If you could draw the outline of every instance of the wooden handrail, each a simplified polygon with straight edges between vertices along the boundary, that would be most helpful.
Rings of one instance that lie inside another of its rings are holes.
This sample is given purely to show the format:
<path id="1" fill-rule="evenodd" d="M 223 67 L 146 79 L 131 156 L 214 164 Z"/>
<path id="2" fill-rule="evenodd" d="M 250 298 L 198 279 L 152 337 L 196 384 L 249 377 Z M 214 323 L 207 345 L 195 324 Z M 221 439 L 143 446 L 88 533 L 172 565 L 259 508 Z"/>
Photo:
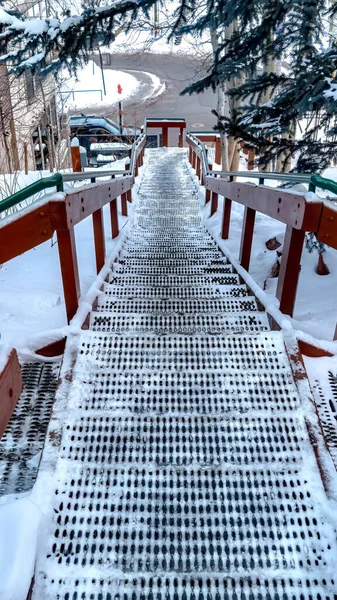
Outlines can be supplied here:
<path id="1" fill-rule="evenodd" d="M 110 204 L 111 225 L 111 234 L 114 239 L 119 234 L 117 208 L 117 198 L 121 197 L 123 215 L 127 216 L 127 203 L 132 201 L 131 191 L 134 183 L 134 177 L 130 172 L 128 176 L 92 184 L 65 194 L 62 199 L 51 199 L 36 207 L 32 206 L 0 221 L 0 265 L 52 238 L 55 231 L 57 235 L 61 270 L 67 316 L 68 322 L 72 319 L 76 312 L 80 295 L 80 289 L 74 230 L 74 226 L 92 214 L 97 273 L 103 267 L 105 256 L 105 239 L 102 209 L 105 205 Z M 135 154 L 135 175 L 143 163 L 144 151 L 146 139 L 144 135 L 142 143 L 138 145 Z"/>
<path id="2" fill-rule="evenodd" d="M 224 207 L 221 231 L 222 239 L 228 239 L 229 233 L 232 201 L 237 202 L 245 206 L 239 258 L 241 266 L 249 270 L 256 211 L 286 224 L 286 231 L 278 280 L 276 295 L 280 302 L 280 311 L 291 316 L 293 315 L 300 269 L 300 261 L 306 232 L 314 232 L 318 240 L 337 250 L 337 207 L 333 204 L 320 199 L 308 199 L 303 195 L 251 183 L 244 183 L 234 182 L 233 178 L 239 173 L 226 174 L 230 179 L 224 178 L 222 173 L 210 172 L 204 142 L 209 136 L 204 136 L 205 140 L 197 139 L 193 136 L 187 135 L 187 141 L 189 148 L 189 159 L 200 181 L 204 183 L 206 190 L 206 203 L 210 200 L 210 217 L 216 212 L 218 205 L 218 195 L 224 196 Z M 272 178 L 276 179 L 279 174 L 271 174 Z M 310 177 L 305 175 L 305 180 L 309 183 Z M 322 181 L 322 178 L 316 178 L 315 182 Z M 255 178 L 260 178 L 260 174 L 255 174 Z M 250 172 L 250 177 L 254 177 L 254 173 Z M 266 173 L 265 178 L 271 175 Z M 283 179 L 289 176 L 284 174 Z"/>

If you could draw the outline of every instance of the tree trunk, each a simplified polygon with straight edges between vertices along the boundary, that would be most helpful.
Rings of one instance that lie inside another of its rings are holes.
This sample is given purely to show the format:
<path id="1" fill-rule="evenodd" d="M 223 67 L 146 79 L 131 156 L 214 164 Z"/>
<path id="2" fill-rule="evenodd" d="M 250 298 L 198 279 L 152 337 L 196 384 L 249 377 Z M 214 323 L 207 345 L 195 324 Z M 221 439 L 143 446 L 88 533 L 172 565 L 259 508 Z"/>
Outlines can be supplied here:
<path id="1" fill-rule="evenodd" d="M 235 86 L 235 79 L 225 81 L 220 84 L 217 89 L 217 111 L 220 116 L 230 117 L 232 109 L 233 102 L 228 95 L 227 91 Z M 228 138 L 226 134 L 222 133 L 221 136 L 221 150 L 222 168 L 225 172 L 231 170 L 231 166 L 237 145 L 237 142 L 232 138 Z M 219 39 L 217 30 L 210 26 L 211 41 L 214 57 L 219 47 Z M 233 33 L 233 25 L 225 29 L 224 39 L 229 39 Z"/>
<path id="2" fill-rule="evenodd" d="M 226 93 L 226 86 L 224 82 L 218 86 L 217 91 L 217 112 L 223 116 L 229 116 L 229 107 L 228 96 Z M 230 167 L 228 157 L 228 139 L 227 135 L 222 131 L 220 135 L 221 143 L 221 165 L 223 171 L 229 171 Z"/>

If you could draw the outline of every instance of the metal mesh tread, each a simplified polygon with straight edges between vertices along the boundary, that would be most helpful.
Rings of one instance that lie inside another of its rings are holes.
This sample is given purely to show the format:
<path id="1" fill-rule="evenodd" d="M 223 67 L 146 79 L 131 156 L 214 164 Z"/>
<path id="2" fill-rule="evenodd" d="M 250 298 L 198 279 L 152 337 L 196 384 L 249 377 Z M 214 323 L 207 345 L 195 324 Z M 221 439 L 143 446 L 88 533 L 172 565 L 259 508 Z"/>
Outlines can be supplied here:
<path id="1" fill-rule="evenodd" d="M 114 312 L 123 314 L 132 313 L 142 313 L 160 315 L 206 313 L 207 311 L 214 314 L 227 314 L 245 311 L 257 311 L 256 299 L 252 296 L 248 296 L 246 288 L 243 285 L 242 288 L 232 288 L 232 296 L 225 297 L 224 295 L 211 298 L 200 297 L 194 298 L 139 298 L 135 292 L 134 297 L 125 299 L 111 298 L 105 294 L 99 295 L 96 311 L 103 312 Z"/>
<path id="2" fill-rule="evenodd" d="M 192 334 L 209 332 L 208 333 L 234 332 L 257 331 L 269 329 L 268 321 L 265 313 L 260 313 L 256 312 L 247 313 L 222 315 L 203 314 L 191 315 L 157 315 L 127 314 L 92 312 L 90 320 L 90 329 L 94 331 L 122 333 L 131 335 L 144 332 L 156 335 L 166 333 L 188 333 Z"/>
<path id="3" fill-rule="evenodd" d="M 324 431 L 324 439 L 333 461 L 334 465 L 337 471 L 337 373 L 327 369 L 320 368 L 319 374 L 319 378 L 311 380 L 311 385 L 313 390 L 316 407 L 319 418 Z"/>
<path id="4" fill-rule="evenodd" d="M 336 549 L 334 533 L 323 525 L 313 492 L 301 472 L 294 467 L 281 469 L 233 467 L 166 467 L 160 468 L 87 466 L 70 461 L 56 477 L 57 483 L 53 506 L 55 514 L 53 530 L 47 545 L 48 556 L 55 575 L 66 577 L 68 569 L 83 579 L 87 570 L 94 570 L 103 583 L 113 573 L 116 579 L 129 576 L 175 577 L 179 580 L 193 578 L 195 583 L 201 576 L 241 578 L 250 571 L 253 579 L 267 572 L 270 578 L 280 576 L 286 580 L 309 576 L 313 570 L 318 581 L 326 578 Z"/>
<path id="5" fill-rule="evenodd" d="M 210 370 L 232 368 L 237 370 L 246 369 L 265 369 L 278 371 L 289 369 L 288 360 L 284 348 L 282 337 L 268 332 L 258 334 L 254 337 L 242 334 L 235 336 L 187 336 L 183 335 L 155 337 L 151 335 L 138 335 L 132 338 L 112 334 L 93 332 L 88 332 L 80 337 L 79 346 L 78 367 L 86 369 L 93 365 L 100 370 L 148 370 L 165 371 L 191 369 L 195 370 L 206 369 Z"/>
<path id="6" fill-rule="evenodd" d="M 205 259 L 204 255 L 194 258 L 192 254 L 188 261 L 184 259 L 170 257 L 167 253 L 164 258 L 157 259 L 157 255 L 144 258 L 145 257 L 124 258 L 120 256 L 116 264 L 127 265 L 133 267 L 139 267 L 152 265 L 156 268 L 166 269 L 168 267 L 179 267 L 192 266 L 196 267 L 203 266 L 218 266 L 226 264 L 227 261 L 221 257 L 218 259 Z"/>
<path id="7" fill-rule="evenodd" d="M 144 371 L 121 372 L 112 370 L 107 372 L 89 370 L 87 376 L 83 376 L 83 391 L 81 395 L 71 395 L 68 409 L 76 411 L 91 411 L 96 414 L 102 411 L 123 411 L 127 414 L 150 413 L 154 415 L 169 414 L 173 416 L 182 414 L 197 415 L 227 415 L 235 418 L 243 414 L 255 415 L 268 413 L 282 416 L 287 413 L 293 415 L 300 407 L 291 372 L 284 370 L 270 372 L 251 369 L 243 371 L 234 370 L 227 367 L 223 370 L 193 371 L 189 370 L 172 372 Z"/>
<path id="8" fill-rule="evenodd" d="M 227 277 L 227 284 L 207 286 L 192 287 L 175 287 L 151 288 L 142 287 L 136 288 L 133 286 L 124 286 L 104 284 L 104 292 L 106 297 L 122 298 L 157 299 L 180 299 L 205 298 L 245 297 L 248 293 L 245 284 L 240 285 L 238 275 L 230 273 Z"/>
<path id="9" fill-rule="evenodd" d="M 185 261 L 188 265 L 190 257 L 191 258 L 196 261 L 203 260 L 219 260 L 223 258 L 223 255 L 218 251 L 211 252 L 210 250 L 204 251 L 191 252 L 186 249 L 173 248 L 168 250 L 158 249 L 154 251 L 154 250 L 144 248 L 134 249 L 131 247 L 125 247 L 120 254 L 121 258 L 136 258 L 137 261 L 140 261 L 149 259 L 155 262 L 170 259 L 176 259 Z"/>
<path id="10" fill-rule="evenodd" d="M 303 442 L 303 433 L 304 427 L 301 419 L 287 416 L 259 417 L 246 416 L 230 421 L 225 417 L 221 419 L 216 416 L 192 416 L 188 415 L 168 416 L 163 415 L 114 417 L 107 414 L 88 414 L 79 418 L 75 416 L 73 421 L 69 420 L 64 432 L 61 450 L 61 458 L 68 460 L 88 464 L 103 465 L 107 464 L 137 466 L 141 463 L 153 467 L 198 465 L 203 466 L 225 464 L 245 466 L 267 464 L 289 465 L 302 462 L 300 447 Z"/>
<path id="11" fill-rule="evenodd" d="M 146 274 L 133 275 L 125 274 L 121 275 L 112 273 L 109 278 L 109 283 L 114 286 L 133 287 L 137 288 L 142 287 L 154 287 L 158 288 L 175 287 L 208 287 L 212 285 L 231 285 L 239 283 L 238 275 L 231 273 L 223 274 L 217 273 L 200 275 L 196 274 L 187 275 L 167 274 L 146 275 Z"/>
<path id="12" fill-rule="evenodd" d="M 268 331 L 267 315 L 258 311 L 256 302 L 201 224 L 197 196 L 183 150 L 165 149 L 147 153 L 147 166 L 142 180 L 133 230 L 98 301 L 97 310 L 91 314 L 90 329 L 75 337 L 78 350 L 67 400 L 48 529 L 37 565 L 33 600 L 337 600 L 336 562 L 337 548 L 335 523 L 327 510 L 322 511 L 323 486 L 317 473 L 310 479 L 316 463 L 309 446 L 305 417 L 281 333 Z"/>
<path id="13" fill-rule="evenodd" d="M 126 261 L 123 264 L 115 263 L 113 274 L 118 276 L 121 275 L 150 275 L 154 276 L 161 275 L 161 276 L 165 274 L 169 276 L 174 275 L 205 275 L 209 274 L 222 275 L 225 273 L 232 273 L 233 269 L 231 265 L 223 263 L 223 265 L 207 265 L 202 266 L 194 265 L 196 266 L 183 265 L 179 266 L 175 265 L 165 266 L 154 266 L 150 264 L 138 264 L 131 267 Z"/>
<path id="14" fill-rule="evenodd" d="M 50 364 L 35 362 L 27 362 L 22 365 L 23 390 L 6 429 L 0 441 L 0 496 L 11 494 L 16 494 L 28 491 L 32 488 L 37 475 L 38 466 L 42 451 L 53 404 L 56 389 L 59 365 L 54 363 Z"/>
<path id="15" fill-rule="evenodd" d="M 258 576 L 247 576 L 228 577 L 217 574 L 196 572 L 187 574 L 182 578 L 168 574 L 157 576 L 145 573 L 139 576 L 131 575 L 125 576 L 121 573 L 114 576 L 107 576 L 103 579 L 99 575 L 95 578 L 85 577 L 47 577 L 37 584 L 39 597 L 42 598 L 43 594 L 50 593 L 44 596 L 46 600 L 57 598 L 57 600 L 114 600 L 119 597 L 125 600 L 177 600 L 182 597 L 186 600 L 303 600 L 335 600 L 334 592 L 337 580 L 323 576 L 319 578 L 307 575 L 301 576 L 287 576 L 277 575 L 268 577 L 265 573 Z"/>

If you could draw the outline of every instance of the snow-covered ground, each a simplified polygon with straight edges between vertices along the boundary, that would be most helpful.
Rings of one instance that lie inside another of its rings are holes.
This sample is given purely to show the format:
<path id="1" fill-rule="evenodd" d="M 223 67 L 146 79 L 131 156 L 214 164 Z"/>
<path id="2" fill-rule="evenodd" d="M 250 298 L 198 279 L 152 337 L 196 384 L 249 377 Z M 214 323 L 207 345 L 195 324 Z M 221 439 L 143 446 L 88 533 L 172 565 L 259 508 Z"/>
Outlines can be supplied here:
<path id="1" fill-rule="evenodd" d="M 295 329 L 310 335 L 319 340 L 332 340 L 337 322 L 336 290 L 337 286 L 337 251 L 327 247 L 323 258 L 331 273 L 326 276 L 319 276 L 315 270 L 317 263 L 317 254 L 314 250 L 310 255 L 304 247 L 302 254 L 301 267 L 294 317 L 290 321 Z M 275 296 L 278 278 L 270 277 L 272 268 L 277 260 L 277 251 L 268 250 L 265 243 L 274 236 L 283 245 L 285 225 L 257 212 L 255 223 L 250 269 L 250 275 L 268 297 L 268 304 L 278 306 L 278 301 Z M 244 206 L 233 202 L 232 208 L 229 240 L 223 241 L 220 236 L 223 211 L 223 198 L 219 196 L 218 212 L 209 219 L 210 208 L 209 204 L 202 209 L 206 225 L 219 244 L 226 248 L 233 257 L 237 258 L 239 254 Z M 336 169 L 330 169 L 328 174 L 332 178 L 337 179 Z M 200 188 L 200 197 L 203 204 L 205 196 L 204 188 Z M 278 183 L 271 181 L 270 186 L 275 187 Z M 240 168 L 245 168 L 243 162 Z M 250 182 L 259 183 L 251 179 Z"/>
<path id="2" fill-rule="evenodd" d="M 165 83 L 161 81 L 159 77 L 150 73 L 140 71 L 131 73 L 107 68 L 102 69 L 94 63 L 91 59 L 83 68 L 79 70 L 76 77 L 70 77 L 67 70 L 63 70 L 59 77 L 61 84 L 61 90 L 59 96 L 59 101 L 63 111 L 72 110 L 82 110 L 92 107 L 98 108 L 111 107 L 119 102 L 134 98 L 141 100 L 158 97 L 165 89 Z M 145 76 L 151 84 L 144 97 L 143 90 L 144 87 L 141 79 Z M 121 93 L 118 92 L 118 85 L 121 85 Z"/>
<path id="3" fill-rule="evenodd" d="M 41 332 L 56 330 L 65 326 L 66 320 L 63 292 L 56 238 L 55 238 L 0 266 L 0 346 L 3 350 L 9 346 L 20 348 L 38 348 Z M 81 290 L 84 295 L 95 279 L 96 273 L 92 222 L 93 218 L 89 217 L 75 226 L 75 234 L 79 266 Z M 109 207 L 105 206 L 103 210 L 106 235 L 106 247 L 108 255 L 113 252 L 120 242 L 120 237 L 112 241 L 110 229 L 110 218 Z M 128 219 L 121 215 L 120 199 L 118 199 L 119 219 L 119 226 L 122 231 Z M 137 198 L 137 184 L 133 189 L 133 199 Z M 120 169 L 124 167 L 124 159 L 118 162 Z M 47 337 L 43 338 L 42 345 L 51 340 Z M 86 182 L 75 182 L 78 188 Z M 128 207 L 132 210 L 132 205 Z"/>
<path id="4" fill-rule="evenodd" d="M 128 73 L 107 69 L 102 70 L 93 61 L 89 61 L 78 73 L 76 78 L 66 78 L 66 72 L 60 77 L 65 79 L 62 89 L 63 100 L 67 109 L 82 109 L 89 106 L 96 106 L 98 107 L 109 106 L 116 103 L 120 100 L 123 101 L 134 95 L 139 87 L 139 82 L 136 77 Z M 122 93 L 118 93 L 117 85 L 122 87 Z M 104 83 L 105 85 L 105 93 L 104 92 Z"/>

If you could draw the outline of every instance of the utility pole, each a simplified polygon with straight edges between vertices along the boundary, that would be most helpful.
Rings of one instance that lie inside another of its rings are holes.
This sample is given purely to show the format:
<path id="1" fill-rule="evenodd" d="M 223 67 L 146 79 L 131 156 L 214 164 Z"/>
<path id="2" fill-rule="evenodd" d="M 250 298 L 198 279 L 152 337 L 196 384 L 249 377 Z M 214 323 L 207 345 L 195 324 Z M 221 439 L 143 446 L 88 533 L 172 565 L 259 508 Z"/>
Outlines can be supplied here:
<path id="1" fill-rule="evenodd" d="M 159 29 L 159 14 L 157 1 L 154 5 L 154 26 L 153 24 L 154 29 L 153 30 L 155 39 L 158 35 Z"/>
<path id="2" fill-rule="evenodd" d="M 122 102 L 123 101 L 119 100 L 118 105 L 118 109 L 119 125 L 120 133 L 122 136 L 123 131 L 122 112 Z M 117 90 L 118 94 L 122 94 L 122 88 L 120 84 L 117 85 Z"/>

